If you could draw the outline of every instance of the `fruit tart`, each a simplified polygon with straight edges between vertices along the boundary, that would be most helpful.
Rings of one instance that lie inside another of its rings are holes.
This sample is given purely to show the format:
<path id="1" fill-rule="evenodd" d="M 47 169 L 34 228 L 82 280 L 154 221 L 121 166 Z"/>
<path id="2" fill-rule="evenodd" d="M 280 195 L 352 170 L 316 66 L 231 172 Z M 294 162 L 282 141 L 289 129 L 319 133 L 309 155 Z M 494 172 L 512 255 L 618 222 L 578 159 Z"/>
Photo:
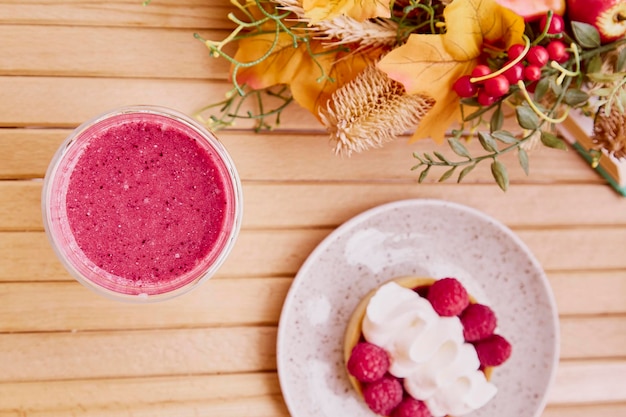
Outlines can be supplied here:
<path id="1" fill-rule="evenodd" d="M 496 395 L 497 388 L 490 380 L 493 369 L 506 361 L 511 356 L 511 345 L 504 337 L 496 333 L 497 322 L 495 313 L 488 306 L 478 303 L 456 278 L 435 279 L 414 277 L 403 277 L 391 280 L 371 292 L 362 300 L 353 313 L 347 327 L 344 342 L 344 356 L 350 381 L 370 409 L 378 415 L 393 417 L 459 417 L 482 407 Z"/>

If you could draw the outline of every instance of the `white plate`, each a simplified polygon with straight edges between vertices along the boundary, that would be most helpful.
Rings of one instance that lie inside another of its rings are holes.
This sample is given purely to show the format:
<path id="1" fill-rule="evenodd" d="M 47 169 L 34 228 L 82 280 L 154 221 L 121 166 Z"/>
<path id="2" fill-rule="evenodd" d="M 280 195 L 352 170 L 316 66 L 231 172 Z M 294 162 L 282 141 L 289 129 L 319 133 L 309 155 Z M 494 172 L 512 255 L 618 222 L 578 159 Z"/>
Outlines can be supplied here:
<path id="1" fill-rule="evenodd" d="M 436 200 L 404 200 L 376 207 L 353 218 L 335 230 L 312 252 L 299 271 L 288 293 L 280 319 L 277 344 L 277 365 L 281 388 L 288 408 L 293 417 L 368 417 L 374 415 L 358 397 L 347 379 L 343 357 L 343 335 L 350 315 L 362 297 L 373 288 L 394 277 L 412 275 L 440 278 L 452 275 L 460 280 L 478 301 L 490 305 L 498 316 L 498 332 L 506 337 L 513 346 L 511 358 L 494 372 L 493 381 L 498 388 L 497 396 L 484 407 L 470 415 L 474 417 L 539 416 L 545 405 L 547 392 L 552 382 L 558 359 L 558 316 L 551 291 L 541 267 L 522 241 L 506 227 L 482 213 L 458 204 Z"/>

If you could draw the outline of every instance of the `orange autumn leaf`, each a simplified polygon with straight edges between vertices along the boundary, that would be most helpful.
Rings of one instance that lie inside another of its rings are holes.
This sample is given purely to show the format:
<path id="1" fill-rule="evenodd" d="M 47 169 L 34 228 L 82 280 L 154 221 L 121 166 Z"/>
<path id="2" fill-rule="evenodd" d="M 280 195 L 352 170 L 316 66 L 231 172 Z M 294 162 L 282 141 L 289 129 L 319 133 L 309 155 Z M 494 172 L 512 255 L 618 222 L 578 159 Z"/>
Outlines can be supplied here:
<path id="1" fill-rule="evenodd" d="M 413 137 L 415 139 L 430 137 L 439 142 L 443 141 L 446 129 L 455 122 L 460 120 L 459 98 L 452 90 L 453 83 L 461 76 L 469 73 L 476 64 L 485 44 L 495 45 L 505 48 L 513 44 L 523 42 L 524 22 L 521 17 L 491 0 L 454 0 L 444 11 L 447 33 L 440 35 L 412 34 L 404 45 L 392 51 L 381 60 L 379 67 L 393 79 L 403 84 L 408 94 L 427 95 L 437 101 L 421 122 Z"/>
<path id="2" fill-rule="evenodd" d="M 338 52 L 330 52 L 318 41 L 312 41 L 307 44 L 301 43 L 295 45 L 292 37 L 285 33 L 280 33 L 277 39 L 275 34 L 262 34 L 243 39 L 239 43 L 239 48 L 233 59 L 239 62 L 256 62 L 255 65 L 240 68 L 236 74 L 237 82 L 253 89 L 261 89 L 281 84 L 289 85 L 292 94 L 296 102 L 314 114 L 318 114 L 317 110 L 321 105 L 325 105 L 331 94 L 339 87 L 352 79 L 369 64 L 373 62 L 381 54 L 376 50 L 366 53 L 344 56 Z M 311 54 L 315 54 L 315 59 Z"/>

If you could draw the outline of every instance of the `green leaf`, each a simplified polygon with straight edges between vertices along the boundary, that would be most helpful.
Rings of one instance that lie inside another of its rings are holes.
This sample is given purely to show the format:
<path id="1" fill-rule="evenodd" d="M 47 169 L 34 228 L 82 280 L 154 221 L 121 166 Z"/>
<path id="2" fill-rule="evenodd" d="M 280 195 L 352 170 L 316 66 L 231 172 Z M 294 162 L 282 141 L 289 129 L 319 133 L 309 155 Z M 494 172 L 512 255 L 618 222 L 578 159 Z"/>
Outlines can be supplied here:
<path id="1" fill-rule="evenodd" d="M 484 149 L 489 152 L 498 152 L 498 148 L 497 143 L 489 133 L 480 131 L 479 133 L 478 131 L 478 136 L 479 142 Z"/>
<path id="2" fill-rule="evenodd" d="M 454 138 L 448 138 L 448 143 L 451 148 L 457 155 L 471 159 L 471 155 L 467 149 L 458 139 Z"/>
<path id="3" fill-rule="evenodd" d="M 563 89 L 561 85 L 558 84 L 554 78 L 550 78 L 549 81 L 549 85 L 551 90 L 556 96 L 560 96 L 562 92 Z M 536 98 L 537 102 L 539 99 Z"/>
<path id="4" fill-rule="evenodd" d="M 620 72 L 626 70 L 626 48 L 622 48 L 618 55 L 615 66 L 615 72 Z M 599 58 L 598 54 L 595 56 Z"/>
<path id="5" fill-rule="evenodd" d="M 583 91 L 578 89 L 570 89 L 565 92 L 564 98 L 564 102 L 571 106 L 575 106 L 584 103 L 589 99 L 589 95 Z"/>
<path id="6" fill-rule="evenodd" d="M 422 183 L 426 178 L 431 167 L 431 165 L 427 165 L 425 169 L 420 173 L 418 180 L 419 183 Z"/>
<path id="7" fill-rule="evenodd" d="M 572 21 L 572 27 L 574 36 L 579 44 L 584 48 L 590 49 L 598 47 L 601 45 L 600 36 L 596 28 L 589 24 L 580 22 Z"/>
<path id="8" fill-rule="evenodd" d="M 499 187 L 504 191 L 508 190 L 509 181 L 508 174 L 505 166 L 500 162 L 494 159 L 493 163 L 491 165 L 491 171 L 494 178 Z"/>
<path id="9" fill-rule="evenodd" d="M 493 132 L 501 129 L 503 124 L 504 118 L 504 114 L 502 110 L 501 105 L 498 105 L 491 117 L 490 122 L 490 131 Z"/>
<path id="10" fill-rule="evenodd" d="M 433 154 L 441 161 L 449 164 L 450 162 L 445 156 L 440 153 L 436 151 L 433 151 Z"/>
<path id="11" fill-rule="evenodd" d="M 521 105 L 516 107 L 516 115 L 518 123 L 521 127 L 526 129 L 533 130 L 537 129 L 540 123 L 539 118 L 531 108 L 525 105 Z"/>
<path id="12" fill-rule="evenodd" d="M 441 182 L 442 182 L 450 178 L 455 171 L 457 167 L 458 166 L 453 166 L 448 170 L 440 177 L 438 181 Z"/>
<path id="13" fill-rule="evenodd" d="M 587 73 L 587 77 L 591 80 L 595 82 L 602 83 L 609 83 L 623 79 L 624 75 L 622 74 L 606 73 L 598 72 Z"/>
<path id="14" fill-rule="evenodd" d="M 528 154 L 526 150 L 520 147 L 519 149 L 518 147 L 518 159 L 520 164 L 524 171 L 527 176 L 529 175 L 529 159 Z"/>
<path id="15" fill-rule="evenodd" d="M 506 144 L 513 144 L 518 142 L 518 140 L 514 135 L 507 131 L 501 130 L 502 131 L 493 132 L 492 135 L 494 137 L 500 141 Z"/>
<path id="16" fill-rule="evenodd" d="M 465 177 L 467 175 L 476 167 L 476 163 L 474 163 L 474 164 L 466 166 L 460 173 L 458 178 L 457 183 L 460 183 Z"/>
<path id="17" fill-rule="evenodd" d="M 559 138 L 555 135 L 549 132 L 543 131 L 541 133 L 541 140 L 542 144 L 548 147 L 557 149 L 566 150 L 567 146 L 564 141 Z"/>
<path id="18" fill-rule="evenodd" d="M 540 101 L 545 95 L 549 90 L 551 82 L 551 78 L 542 78 L 537 82 L 534 94 L 535 100 L 536 100 Z"/>
<path id="19" fill-rule="evenodd" d="M 424 161 L 420 156 L 418 152 L 414 152 L 413 155 L 414 158 L 418 160 L 421 164 L 420 165 L 424 163 Z"/>
<path id="20" fill-rule="evenodd" d="M 425 153 L 424 152 L 423 156 L 427 162 L 433 163 L 434 162 L 432 157 L 429 154 Z"/>
<path id="21" fill-rule="evenodd" d="M 589 61 L 587 65 L 587 69 L 586 72 L 589 73 L 600 73 L 602 70 L 603 61 L 601 55 L 597 54 L 596 53 Z"/>

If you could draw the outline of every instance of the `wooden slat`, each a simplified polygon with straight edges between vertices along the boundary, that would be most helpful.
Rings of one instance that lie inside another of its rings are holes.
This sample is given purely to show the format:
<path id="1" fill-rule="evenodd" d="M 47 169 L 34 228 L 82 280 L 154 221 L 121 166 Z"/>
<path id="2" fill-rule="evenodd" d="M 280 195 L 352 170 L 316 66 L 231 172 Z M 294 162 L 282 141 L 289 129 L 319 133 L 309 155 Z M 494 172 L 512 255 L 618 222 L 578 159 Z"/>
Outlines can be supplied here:
<path id="1" fill-rule="evenodd" d="M 212 279 L 187 295 L 170 301 L 138 307 L 132 304 L 114 303 L 89 291 L 76 282 L 6 283 L 0 284 L 0 332 L 20 332 L 168 328 L 180 327 L 185 328 L 225 325 L 276 325 L 279 319 L 280 309 L 293 278 L 273 278 Z M 555 286 L 555 295 L 561 316 L 563 333 L 567 335 L 563 342 L 571 345 L 564 349 L 577 357 L 589 351 L 590 357 L 607 355 L 604 339 L 592 338 L 602 344 L 598 348 L 595 344 L 581 343 L 583 337 L 594 331 L 595 325 L 613 341 L 620 342 L 626 321 L 620 319 L 626 312 L 626 274 L 608 273 L 583 277 L 563 277 L 562 281 L 570 283 Z M 580 303 L 581 293 L 594 294 L 594 303 Z M 559 273 L 549 279 L 551 283 L 561 280 Z M 626 356 L 625 350 L 614 352 Z M 31 305 L 42 306 L 35 310 Z"/>
<path id="2" fill-rule="evenodd" d="M 626 259 L 623 255 L 623 249 L 626 245 L 626 228 L 617 228 L 585 229 L 581 230 L 571 229 L 520 230 L 516 233 L 529 247 L 545 270 L 573 271 L 578 270 L 626 270 Z M 292 229 L 274 230 L 243 230 L 238 239 L 231 254 L 218 273 L 219 276 L 244 276 L 249 277 L 286 276 L 295 274 L 311 251 L 330 233 L 331 229 Z M 71 280 L 61 267 L 47 241 L 44 232 L 0 232 L 0 253 L 3 253 L 3 261 L 0 265 L 0 281 L 46 281 Z"/>
<path id="3" fill-rule="evenodd" d="M 622 315 L 620 316 L 569 317 L 560 319 L 560 328 L 561 338 L 560 357 L 576 359 L 609 357 L 626 358 L 626 317 Z M 622 375 L 626 378 L 626 374 Z"/>
<path id="4" fill-rule="evenodd" d="M 78 0 L 65 1 L 43 0 L 5 0 L 0 2 L 0 23 L 15 23 L 33 25 L 57 25 L 116 26 L 186 28 L 220 28 L 225 29 L 232 28 L 234 24 L 227 19 L 227 14 L 235 8 L 227 1 L 220 0 L 209 3 L 203 0 L 183 0 L 174 2 L 152 1 L 149 7 L 142 7 L 142 0 L 118 0 L 114 2 L 106 2 Z"/>
<path id="5" fill-rule="evenodd" d="M 584 405 L 556 406 L 548 406 L 542 415 L 542 417 L 612 417 L 626 417 L 626 403 L 621 402 L 619 403 L 608 403 Z"/>
<path id="6" fill-rule="evenodd" d="M 243 180 L 317 181 L 321 180 L 351 182 L 360 181 L 399 181 L 416 183 L 418 173 L 410 170 L 416 161 L 412 156 L 413 151 L 428 151 L 437 150 L 445 154 L 451 154 L 447 145 L 437 145 L 427 139 L 408 145 L 405 137 L 390 143 L 379 149 L 375 149 L 347 158 L 336 156 L 331 152 L 328 136 L 324 134 L 308 134 L 303 132 L 264 134 L 257 134 L 247 131 L 219 131 L 218 135 L 231 153 Z M 71 130 L 63 129 L 0 129 L 0 179 L 41 178 L 54 153 Z M 500 160 L 507 165 L 511 181 L 515 184 L 521 183 L 584 182 L 605 184 L 574 151 L 565 152 L 543 148 L 531 152 L 531 174 L 528 178 L 518 166 L 515 154 L 503 155 Z M 494 183 L 488 167 L 479 167 L 465 179 L 463 183 Z M 482 149 L 476 140 L 467 145 L 472 154 L 479 155 Z M 433 184 L 437 179 L 436 175 L 426 181 Z M 543 209 L 542 204 L 535 204 L 536 210 Z M 454 192 L 446 192 L 447 197 L 454 197 Z M 437 185 L 444 190 L 448 183 Z M 322 161 L 325 169 L 319 168 Z"/>
<path id="7" fill-rule="evenodd" d="M 181 404 L 202 402 L 207 403 L 220 399 L 228 403 L 232 401 L 246 401 L 254 398 L 274 396 L 280 393 L 277 375 L 271 372 L 266 373 L 172 376 L 132 378 L 19 382 L 0 382 L 0 390 L 6 395 L 0 396 L 0 411 L 19 410 L 30 413 L 40 413 L 46 417 L 47 413 L 74 412 L 114 407 L 125 408 L 131 406 L 139 408 L 164 405 L 164 398 L 171 404 L 178 404 L 178 409 L 183 410 Z M 570 409 L 579 408 L 594 416 L 593 411 L 624 410 L 624 404 L 618 402 L 623 395 L 625 361 L 570 362 L 565 360 L 558 368 L 555 383 L 550 392 L 545 417 L 570 416 Z M 616 417 L 622 414 L 596 414 L 600 416 Z M 601 389 L 606 382 L 611 389 Z M 584 414 L 573 414 L 577 417 Z"/>
<path id="8" fill-rule="evenodd" d="M 562 315 L 626 314 L 626 271 L 615 271 L 574 271 L 560 272 L 554 271 L 548 273 L 549 282 L 555 295 L 558 311 Z"/>
<path id="9" fill-rule="evenodd" d="M 106 406 L 102 408 L 61 410 L 49 410 L 33 411 L 17 414 L 17 417 L 67 417 L 69 411 L 72 417 L 104 417 L 125 416 L 140 417 L 153 417 L 157 415 L 161 417 L 186 417 L 209 416 L 232 417 L 240 416 L 253 417 L 265 417 L 290 416 L 280 395 L 261 397 L 248 397 L 241 399 L 236 399 L 194 402 L 179 404 L 165 401 L 161 403 L 142 406 L 133 404 L 120 407 L 115 404 Z M 0 417 L 4 417 L 1 413 Z"/>
<path id="10" fill-rule="evenodd" d="M 510 227 L 545 227 L 579 225 L 626 225 L 626 200 L 605 187 L 596 185 L 564 185 L 555 190 L 550 187 L 523 185 L 514 186 L 505 194 L 496 185 L 451 184 L 447 186 L 424 184 L 391 183 L 383 187 L 374 183 L 358 184 L 317 183 L 313 184 L 263 184 L 243 182 L 245 199 L 243 224 L 245 228 L 296 227 L 335 227 L 352 217 L 370 208 L 398 200 L 414 198 L 432 198 L 458 202 L 471 207 L 477 207 Z M 0 183 L 0 230 L 38 231 L 43 229 L 40 204 L 42 181 L 12 181 Z M 555 202 L 549 210 L 536 202 L 554 198 Z M 581 200 L 591 198 L 597 203 L 593 206 L 580 204 Z M 502 205 L 512 205 L 516 210 L 501 210 Z M 293 201 L 299 201 L 295 207 Z"/>
<path id="11" fill-rule="evenodd" d="M 212 279 L 185 296 L 163 303 L 157 303 L 141 306 L 125 303 L 115 303 L 88 290 L 77 282 L 9 284 L 0 284 L 0 332 L 67 331 L 85 330 L 171 328 L 188 328 L 225 325 L 277 325 L 284 298 L 291 283 L 292 278 L 263 278 L 259 279 Z M 42 307 L 34 310 L 31 305 L 38 305 Z"/>
<path id="12" fill-rule="evenodd" d="M 275 349 L 276 327 L 224 327 L 222 328 L 161 330 L 155 331 L 38 333 L 34 334 L 0 334 L 0 355 L 3 365 L 0 374 L 0 381 L 23 381 L 86 378 L 128 377 L 220 373 L 261 372 L 275 369 Z"/>
<path id="13" fill-rule="evenodd" d="M 12 364 L 0 373 L 0 381 L 30 381 L 66 379 L 107 378 L 216 373 L 259 372 L 275 370 L 275 350 L 276 326 L 259 327 L 221 327 L 190 329 L 115 331 L 106 331 L 38 333 L 0 333 L 0 356 L 5 364 Z M 584 319 L 561 321 L 562 328 L 561 359 L 594 358 L 626 358 L 624 320 L 618 317 Z M 619 373 L 619 378 L 624 378 L 624 373 Z M 98 314 L 107 314 L 105 309 Z"/>
<path id="14" fill-rule="evenodd" d="M 122 106 L 141 104 L 165 106 L 190 114 L 205 106 L 222 100 L 226 93 L 232 89 L 232 85 L 226 82 L 197 80 L 106 78 L 0 76 L 0 126 L 17 127 L 74 127 L 103 112 Z M 293 106 L 283 116 L 282 125 L 284 129 L 319 125 L 307 111 Z M 241 122 L 241 127 L 251 127 L 252 123 Z M 8 99 L 19 95 L 21 99 L 17 101 Z"/>
<path id="15" fill-rule="evenodd" d="M 307 256 L 320 241 L 328 234 L 328 230 L 305 230 L 265 231 L 245 231 L 240 235 L 232 253 L 215 276 L 249 276 L 256 277 L 293 275 Z M 72 279 L 56 258 L 44 233 L 40 232 L 17 233 L 0 233 L 0 251 L 3 255 L 3 261 L 0 265 L 0 281 L 67 281 Z"/>
<path id="16" fill-rule="evenodd" d="M 0 62 L 0 75 L 37 76 L 80 76 L 163 78 L 185 78 L 226 80 L 230 64 L 226 59 L 216 59 L 211 57 L 207 47 L 195 38 L 193 30 L 188 29 L 134 28 L 100 28 L 96 31 L 92 27 L 66 26 L 0 25 L 0 36 L 3 40 L 2 46 L 3 58 Z M 212 30 L 202 34 L 208 39 L 220 40 L 228 34 Z M 232 47 L 224 50 L 232 54 Z"/>
<path id="17" fill-rule="evenodd" d="M 555 381 L 548 398 L 550 404 L 577 404 L 607 402 L 621 402 L 626 396 L 626 360 L 622 359 L 609 361 L 602 360 L 598 361 L 566 361 L 561 363 L 558 368 Z"/>
<path id="18" fill-rule="evenodd" d="M 123 378 L 47 381 L 0 383 L 0 390 L 4 395 L 0 396 L 0 410 L 21 409 L 34 410 L 67 410 L 82 405 L 85 409 L 104 408 L 113 405 L 123 406 L 133 404 L 141 407 L 153 404 L 160 404 L 164 401 L 185 403 L 190 402 L 218 400 L 242 400 L 252 397 L 271 396 L 280 394 L 278 375 L 274 372 L 256 373 L 224 374 Z"/>

